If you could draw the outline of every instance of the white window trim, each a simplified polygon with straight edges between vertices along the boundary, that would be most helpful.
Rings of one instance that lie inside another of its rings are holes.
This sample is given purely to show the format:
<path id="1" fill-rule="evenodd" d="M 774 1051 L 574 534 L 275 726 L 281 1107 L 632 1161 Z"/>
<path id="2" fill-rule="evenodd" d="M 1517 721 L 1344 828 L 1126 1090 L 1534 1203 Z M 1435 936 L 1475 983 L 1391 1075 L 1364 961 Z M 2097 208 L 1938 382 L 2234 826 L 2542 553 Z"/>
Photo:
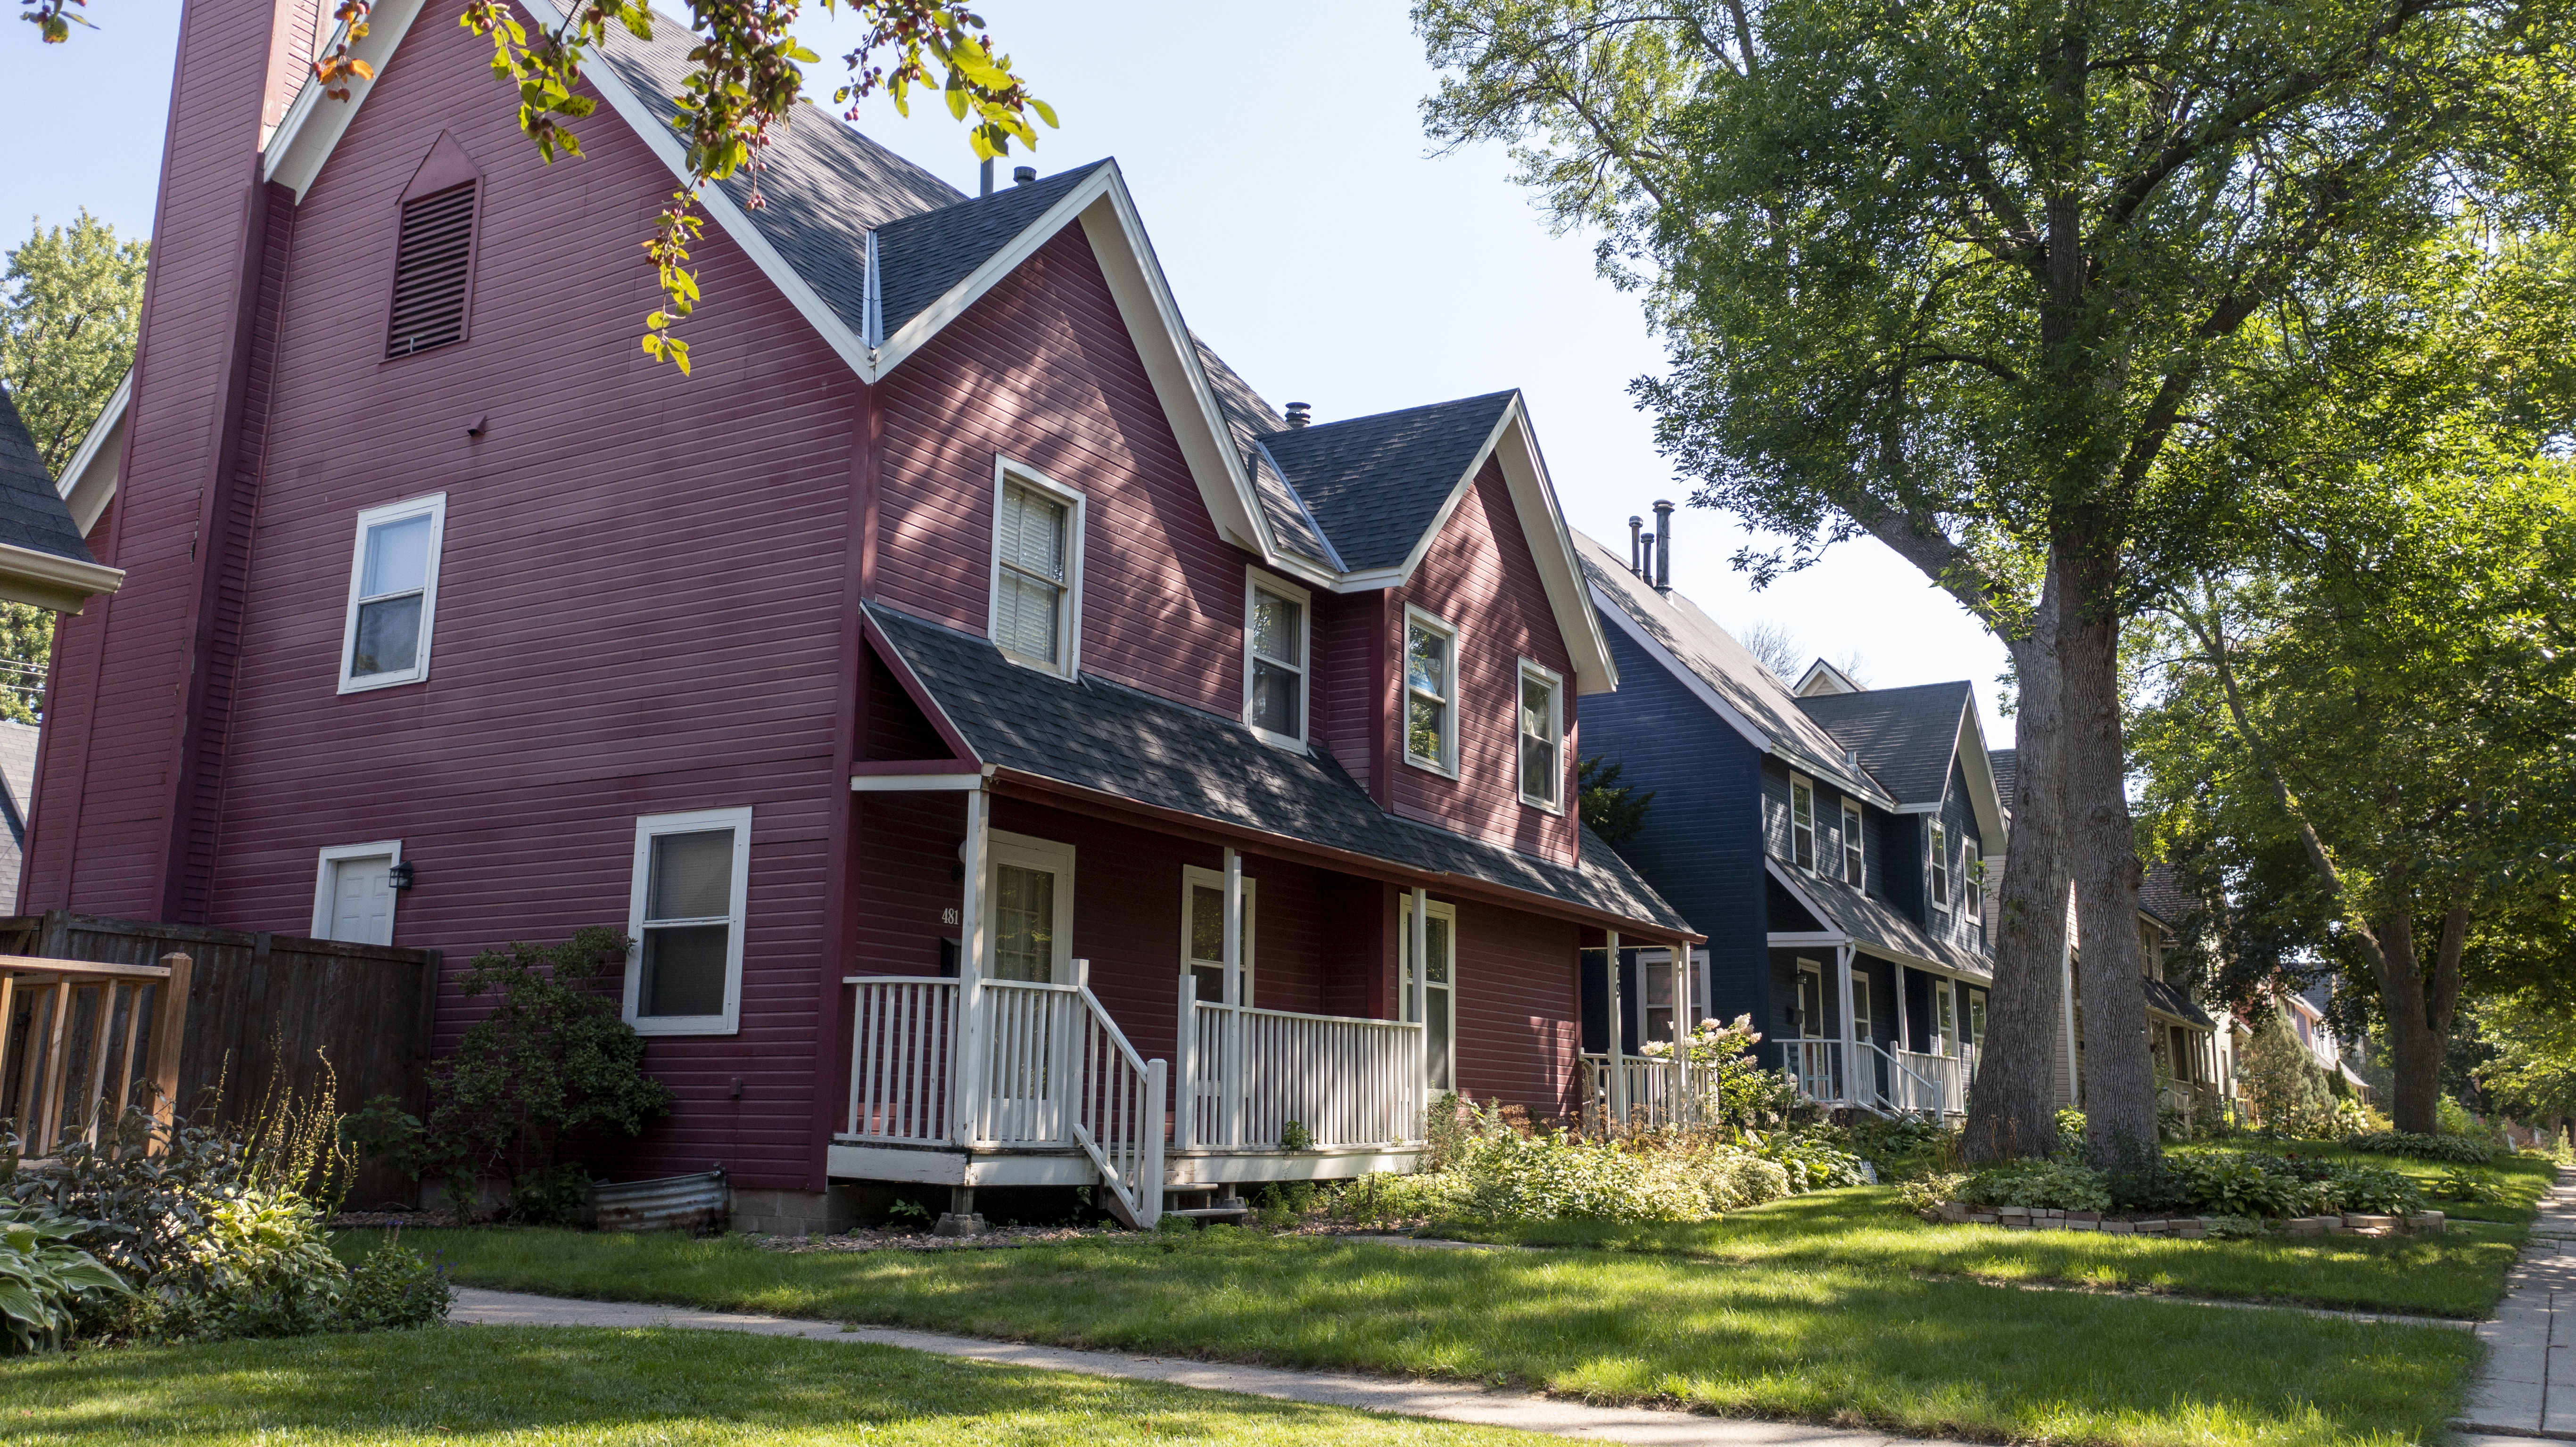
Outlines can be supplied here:
<path id="1" fill-rule="evenodd" d="M 1946 827 L 1936 820 L 1929 824 L 1927 834 L 1929 843 L 1930 871 L 1927 880 L 1927 892 L 1931 895 L 1933 907 L 1947 915 L 1951 910 L 1950 891 L 1952 870 L 1949 862 L 1950 842 Z"/>
<path id="2" fill-rule="evenodd" d="M 1425 918 L 1443 920 L 1448 924 L 1448 982 L 1443 986 L 1449 997 L 1450 1026 L 1445 1073 L 1449 1090 L 1460 1093 L 1457 1058 L 1460 1024 L 1461 955 L 1455 904 L 1430 899 L 1425 910 Z M 1426 1083 L 1430 1078 L 1427 1022 L 1411 1018 L 1414 995 L 1408 959 L 1412 937 L 1413 897 L 1409 892 L 1400 897 L 1399 924 L 1398 1019 L 1404 1023 L 1424 1024 Z M 1425 980 L 1425 989 L 1434 988 Z"/>
<path id="3" fill-rule="evenodd" d="M 1982 895 L 1984 884 L 1975 867 L 1982 859 L 1980 846 L 1962 839 L 1958 852 L 1960 867 L 1959 895 L 1964 916 L 1968 921 L 1981 923 L 1983 918 Z"/>
<path id="4" fill-rule="evenodd" d="M 1247 568 L 1244 618 L 1243 719 L 1254 735 L 1265 743 L 1302 753 L 1308 749 L 1314 675 L 1312 645 L 1312 592 L 1259 570 Z M 1265 591 L 1299 605 L 1299 654 L 1302 662 L 1295 666 L 1300 677 L 1297 733 L 1292 736 L 1271 731 L 1253 723 L 1255 652 L 1254 610 L 1257 593 Z"/>
<path id="5" fill-rule="evenodd" d="M 1794 1004 L 1800 1013 L 1798 1040 L 1815 1040 L 1827 1038 L 1820 1033 L 1824 1028 L 1827 999 L 1824 987 L 1824 971 L 1820 961 L 1798 956 L 1795 960 L 1797 977 Z M 1806 1010 L 1806 979 L 1809 975 L 1816 979 L 1817 1009 L 1811 1013 Z"/>
<path id="6" fill-rule="evenodd" d="M 434 632 L 447 493 L 440 492 L 360 511 L 357 517 L 344 626 L 337 667 L 337 693 L 344 694 L 423 682 L 429 675 Z M 367 534 L 372 527 L 421 515 L 431 517 L 431 531 L 426 558 L 418 648 L 414 668 L 400 673 L 380 673 L 361 678 L 352 675 L 353 653 L 362 595 Z"/>
<path id="7" fill-rule="evenodd" d="M 1866 1042 L 1873 1039 L 1877 1022 L 1868 973 L 1857 968 L 1852 971 L 1853 1006 L 1852 1032 L 1854 1040 Z"/>
<path id="8" fill-rule="evenodd" d="M 1464 715 L 1459 703 L 1460 632 L 1456 626 L 1409 604 L 1405 611 L 1405 636 L 1400 640 L 1397 655 L 1401 700 L 1398 721 L 1401 754 L 1406 764 L 1454 779 L 1459 778 L 1460 733 Z M 1447 638 L 1445 687 L 1448 724 L 1443 740 L 1444 757 L 1434 762 L 1413 752 L 1410 741 L 1410 707 L 1414 692 L 1410 680 L 1410 631 L 1417 625 Z"/>
<path id="9" fill-rule="evenodd" d="M 994 979 L 998 956 L 998 867 L 1005 865 L 1055 874 L 1049 978 L 1052 983 L 1071 984 L 1076 848 L 1072 844 L 997 830 L 988 830 L 987 864 L 981 893 L 987 956 L 982 962 L 983 979 Z"/>
<path id="10" fill-rule="evenodd" d="M 1557 753 L 1557 766 L 1552 780 L 1555 795 L 1553 799 L 1541 798 L 1520 790 L 1518 794 L 1521 804 L 1562 816 L 1565 807 L 1567 760 L 1564 720 L 1564 680 L 1558 672 L 1525 657 L 1520 659 L 1513 692 L 1511 734 L 1513 741 L 1512 769 L 1517 791 L 1522 774 L 1520 754 L 1521 740 L 1525 737 L 1521 726 L 1520 685 L 1524 681 L 1536 678 L 1550 689 L 1550 728 Z"/>
<path id="11" fill-rule="evenodd" d="M 1194 888 L 1205 887 L 1224 892 L 1225 874 L 1197 866 L 1184 866 L 1180 913 L 1181 973 L 1186 977 L 1194 967 L 1221 966 L 1222 961 L 1200 960 L 1191 954 Z M 1257 932 L 1257 880 L 1247 873 L 1242 878 L 1243 937 L 1240 963 L 1240 1004 L 1253 1006 Z"/>
<path id="12" fill-rule="evenodd" d="M 367 843 L 324 847 L 319 851 L 315 897 L 310 937 L 318 940 L 331 938 L 328 933 L 335 910 L 336 865 L 345 860 L 387 857 L 389 866 L 401 864 L 401 840 L 386 840 Z M 399 898 L 397 898 L 388 905 L 398 915 Z"/>
<path id="13" fill-rule="evenodd" d="M 1864 820 L 1860 806 L 1846 799 L 1842 805 L 1842 846 L 1844 857 L 1843 879 L 1848 886 L 1866 891 L 1867 858 Z M 1858 869 L 1853 868 L 1853 855 L 1858 855 Z"/>
<path id="14" fill-rule="evenodd" d="M 640 1035 L 709 1035 L 738 1033 L 744 944 L 747 928 L 747 886 L 753 816 L 752 806 L 733 807 L 637 817 L 631 873 L 630 908 L 627 931 L 631 941 L 624 984 L 623 1017 Z M 661 835 L 709 831 L 731 827 L 734 837 L 724 1007 L 720 1015 L 646 1017 L 640 1014 L 640 980 L 653 839 Z"/>
<path id="15" fill-rule="evenodd" d="M 1087 500 L 1086 496 L 1007 456 L 996 456 L 990 514 L 987 635 L 1008 662 L 1069 680 L 1079 673 Z M 1064 658 L 1053 664 L 1024 657 L 1000 645 L 999 612 L 1003 566 L 999 544 L 999 528 L 1008 486 L 1014 481 L 1068 504 L 1065 592 L 1060 604 L 1059 632 Z"/>
<path id="16" fill-rule="evenodd" d="M 1788 861 L 1794 866 L 1814 874 L 1820 854 L 1814 780 L 1793 771 L 1789 776 L 1788 803 Z M 1803 787 L 1808 797 L 1806 833 L 1808 847 L 1806 862 L 1800 863 L 1797 850 L 1799 828 L 1797 801 L 1798 793 Z"/>

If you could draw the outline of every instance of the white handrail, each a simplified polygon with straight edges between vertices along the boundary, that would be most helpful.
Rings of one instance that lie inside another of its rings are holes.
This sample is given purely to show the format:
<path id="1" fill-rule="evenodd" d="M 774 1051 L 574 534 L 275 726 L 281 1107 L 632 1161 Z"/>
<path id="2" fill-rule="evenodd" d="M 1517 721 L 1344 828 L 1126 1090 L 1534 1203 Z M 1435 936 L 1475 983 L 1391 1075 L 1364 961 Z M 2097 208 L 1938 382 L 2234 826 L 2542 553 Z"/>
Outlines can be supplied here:
<path id="1" fill-rule="evenodd" d="M 1076 959 L 1073 984 L 990 980 L 985 982 L 991 1051 L 987 1091 L 976 1140 L 991 1145 L 1078 1145 L 1091 1159 L 1131 1225 L 1151 1226 L 1161 1214 L 1167 1068 L 1164 1062 L 1142 1060 L 1087 983 L 1088 960 Z"/>
<path id="2" fill-rule="evenodd" d="M 843 982 L 856 987 L 846 1134 L 855 1138 L 927 1144 L 947 1141 L 951 1125 L 957 980 L 922 976 L 852 976 Z"/>
<path id="3" fill-rule="evenodd" d="M 1828 1104 L 1839 1104 L 1845 1100 L 1842 1041 L 1825 1039 L 1791 1039 L 1783 1042 L 1788 1063 L 1785 1070 L 1800 1094 L 1808 1100 Z"/>

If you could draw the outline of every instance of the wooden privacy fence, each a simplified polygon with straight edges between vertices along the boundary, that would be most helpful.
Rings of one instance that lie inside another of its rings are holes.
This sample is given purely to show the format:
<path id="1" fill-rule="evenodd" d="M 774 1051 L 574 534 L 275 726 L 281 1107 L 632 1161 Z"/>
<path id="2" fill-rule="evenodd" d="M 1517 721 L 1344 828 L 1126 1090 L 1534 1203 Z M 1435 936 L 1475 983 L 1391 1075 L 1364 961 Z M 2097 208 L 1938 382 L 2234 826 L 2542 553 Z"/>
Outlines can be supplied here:
<path id="1" fill-rule="evenodd" d="M 49 1157 L 68 1135 L 95 1143 L 103 1129 L 110 1131 L 129 1105 L 140 1105 L 167 1123 L 178 1089 L 179 1043 L 183 1038 L 192 961 L 176 952 L 151 965 L 111 964 L 0 954 L 0 1120 L 12 1123 L 28 1156 Z"/>
<path id="2" fill-rule="evenodd" d="M 379 1095 L 392 1095 L 413 1115 L 422 1112 L 441 958 L 438 951 L 405 949 L 55 912 L 0 919 L 0 953 L 143 967 L 172 952 L 192 957 L 176 1069 L 176 1097 L 182 1113 L 197 1111 L 217 1087 L 216 1121 L 247 1125 L 266 1101 L 313 1092 L 328 1073 L 335 1078 L 338 1109 L 354 1111 Z M 351 1194 L 353 1205 L 409 1198 L 413 1189 L 409 1180 L 380 1168 L 362 1172 Z M 18 1030 L 29 1013 L 24 998 L 0 1016 L 0 1030 Z M 76 1034 L 84 1016 L 74 1015 L 69 1024 Z"/>

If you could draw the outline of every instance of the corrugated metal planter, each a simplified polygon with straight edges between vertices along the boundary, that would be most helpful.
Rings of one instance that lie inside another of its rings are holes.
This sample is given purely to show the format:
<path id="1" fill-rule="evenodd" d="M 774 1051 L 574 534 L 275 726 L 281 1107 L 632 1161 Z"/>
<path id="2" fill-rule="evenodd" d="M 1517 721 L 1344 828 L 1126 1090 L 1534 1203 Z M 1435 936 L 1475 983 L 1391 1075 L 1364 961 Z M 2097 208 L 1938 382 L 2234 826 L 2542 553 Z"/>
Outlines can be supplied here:
<path id="1" fill-rule="evenodd" d="M 598 1230 L 631 1232 L 681 1230 L 705 1233 L 723 1230 L 729 1215 L 729 1194 L 724 1171 L 718 1171 L 625 1183 L 594 1183 L 591 1189 L 591 1211 Z"/>

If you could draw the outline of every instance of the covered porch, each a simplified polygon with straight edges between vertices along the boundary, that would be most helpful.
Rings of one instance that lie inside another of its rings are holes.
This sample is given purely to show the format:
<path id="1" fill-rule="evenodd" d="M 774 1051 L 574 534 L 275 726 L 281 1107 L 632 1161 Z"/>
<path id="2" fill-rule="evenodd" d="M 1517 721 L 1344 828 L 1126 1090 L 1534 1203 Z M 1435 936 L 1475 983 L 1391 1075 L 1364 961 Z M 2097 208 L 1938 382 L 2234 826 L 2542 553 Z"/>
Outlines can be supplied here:
<path id="1" fill-rule="evenodd" d="M 1775 999 L 1785 999 L 1780 1064 L 1803 1099 L 1828 1107 L 1860 1109 L 1883 1115 L 1915 1114 L 1943 1120 L 1964 1118 L 1985 1028 L 1986 993 L 1992 977 L 1986 961 L 1933 941 L 1893 907 L 1837 881 L 1811 877 L 1791 879 L 1774 861 L 1773 877 L 1804 917 L 1782 921 L 1793 926 L 1768 934 Z"/>

